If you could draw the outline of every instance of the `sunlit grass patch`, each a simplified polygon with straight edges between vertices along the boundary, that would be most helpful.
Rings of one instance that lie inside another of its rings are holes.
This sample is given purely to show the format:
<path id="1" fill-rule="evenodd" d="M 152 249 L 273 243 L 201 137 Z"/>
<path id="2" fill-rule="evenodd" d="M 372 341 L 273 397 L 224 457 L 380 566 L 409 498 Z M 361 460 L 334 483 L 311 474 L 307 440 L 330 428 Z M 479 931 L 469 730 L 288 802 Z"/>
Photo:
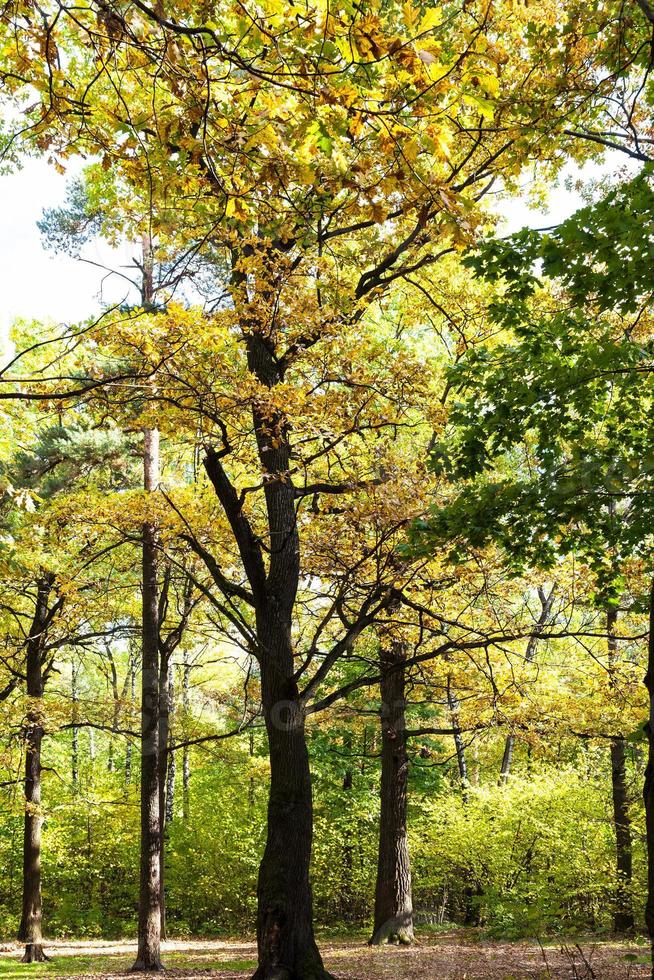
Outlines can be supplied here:
<path id="1" fill-rule="evenodd" d="M 0 958 L 0 977 L 4 980 L 25 980 L 44 977 L 59 978 L 85 976 L 93 977 L 124 973 L 129 970 L 134 960 L 134 953 L 127 954 L 73 955 L 56 955 L 56 950 L 48 963 L 24 964 L 20 962 L 18 952 L 15 959 L 4 957 Z M 177 970 L 187 969 L 191 974 L 194 970 L 215 971 L 245 972 L 254 970 L 257 964 L 255 960 L 236 959 L 232 960 L 218 959 L 207 953 L 202 954 L 169 952 L 163 955 L 164 964 L 169 968 Z"/>

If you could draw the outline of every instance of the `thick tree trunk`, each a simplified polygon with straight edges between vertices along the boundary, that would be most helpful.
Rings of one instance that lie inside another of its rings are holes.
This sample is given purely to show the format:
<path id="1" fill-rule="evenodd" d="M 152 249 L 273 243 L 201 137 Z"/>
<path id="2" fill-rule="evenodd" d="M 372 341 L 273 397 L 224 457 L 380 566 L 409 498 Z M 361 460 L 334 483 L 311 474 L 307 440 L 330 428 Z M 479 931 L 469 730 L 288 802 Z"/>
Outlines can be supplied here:
<path id="1" fill-rule="evenodd" d="M 48 959 L 43 950 L 42 939 L 41 856 L 42 813 L 41 808 L 41 746 L 44 732 L 40 705 L 34 703 L 33 699 L 42 699 L 44 690 L 42 651 L 48 617 L 48 602 L 55 576 L 45 572 L 38 581 L 36 606 L 26 647 L 26 689 L 30 704 L 23 729 L 25 756 L 24 785 L 25 806 L 23 848 L 23 881 L 22 912 L 18 935 L 19 940 L 25 943 L 24 963 L 42 962 Z"/>
<path id="2" fill-rule="evenodd" d="M 293 679 L 293 657 L 288 633 L 278 626 L 260 622 L 259 635 L 265 641 L 269 656 L 262 664 L 261 682 L 270 756 L 270 785 L 266 846 L 259 870 L 257 932 L 259 965 L 253 980 L 329 980 L 314 938 L 309 870 L 311 855 L 313 823 L 312 792 L 304 713 L 297 699 L 297 688 Z"/>
<path id="3" fill-rule="evenodd" d="M 140 887 L 138 929 L 138 952 L 132 971 L 157 971 L 163 969 L 160 954 L 161 925 L 160 848 L 159 751 L 159 638 L 156 527 L 148 521 L 143 528 L 142 560 L 143 564 L 142 631 L 141 755 L 141 812 Z M 145 430 L 144 483 L 146 491 L 153 492 L 158 485 L 158 433 L 154 430 Z"/>
<path id="4" fill-rule="evenodd" d="M 649 613 L 648 665 L 644 681 L 648 694 L 649 705 L 648 718 L 645 727 L 648 744 L 648 758 L 645 772 L 643 792 L 646 820 L 647 882 L 647 896 L 645 908 L 645 920 L 649 936 L 651 953 L 652 977 L 654 979 L 654 578 L 651 587 Z"/>
<path id="5" fill-rule="evenodd" d="M 634 920 L 631 895 L 632 879 L 632 845 L 625 758 L 625 739 L 620 737 L 613 740 L 610 747 L 613 809 L 616 838 L 616 870 L 618 882 L 614 916 L 614 928 L 616 932 L 629 932 L 634 930 Z M 609 607 L 606 615 L 609 656 L 609 671 L 611 676 L 617 660 L 617 642 L 615 632 L 618 613 L 614 607 Z"/>
<path id="6" fill-rule="evenodd" d="M 305 732 L 305 712 L 296 686 L 292 630 L 295 604 L 300 578 L 300 544 L 296 511 L 296 491 L 292 481 L 290 430 L 283 412 L 269 412 L 264 399 L 253 401 L 252 417 L 258 457 L 262 468 L 268 530 L 265 557 L 261 539 L 253 530 L 244 511 L 243 504 L 220 459 L 230 451 L 226 444 L 221 451 L 208 450 L 204 465 L 232 529 L 250 586 L 249 600 L 256 615 L 256 653 L 260 667 L 262 699 L 270 753 L 270 788 L 266 845 L 259 871 L 257 929 L 259 963 L 254 980 L 329 980 L 313 935 L 312 902 L 309 873 L 312 839 L 312 803 L 311 778 Z M 260 332 L 252 321 L 245 336 L 249 372 L 270 390 L 283 380 L 284 364 L 275 355 L 266 329 Z M 233 274 L 234 293 L 247 302 L 247 274 L 235 266 Z"/>
<path id="7" fill-rule="evenodd" d="M 380 684 L 381 704 L 381 734 L 382 742 L 379 841 L 373 933 L 370 943 L 375 945 L 389 943 L 411 944 L 414 940 L 410 863 L 407 832 L 407 798 L 409 765 L 406 742 L 405 707 L 405 673 L 403 668 L 390 673 L 384 671 L 407 658 L 402 644 L 393 641 L 388 649 L 381 652 L 382 679 Z"/>
<path id="8" fill-rule="evenodd" d="M 38 712 L 29 712 L 25 732 L 25 810 L 24 827 L 22 916 L 19 931 L 18 938 L 25 943 L 24 962 L 39 962 L 47 959 L 43 951 L 42 942 L 41 863 L 41 829 L 42 825 L 41 804 L 41 744 L 43 733 Z"/>

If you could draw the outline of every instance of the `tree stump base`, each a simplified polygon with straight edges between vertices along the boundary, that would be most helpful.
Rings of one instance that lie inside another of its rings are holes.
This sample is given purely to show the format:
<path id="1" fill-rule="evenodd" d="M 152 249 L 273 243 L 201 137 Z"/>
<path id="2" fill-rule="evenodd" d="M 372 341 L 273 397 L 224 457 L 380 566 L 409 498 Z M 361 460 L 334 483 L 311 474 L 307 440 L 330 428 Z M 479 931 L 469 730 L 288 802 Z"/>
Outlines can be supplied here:
<path id="1" fill-rule="evenodd" d="M 49 962 L 51 958 L 45 954 L 42 944 L 38 943 L 27 943 L 25 947 L 25 952 L 21 962 L 24 963 Z"/>

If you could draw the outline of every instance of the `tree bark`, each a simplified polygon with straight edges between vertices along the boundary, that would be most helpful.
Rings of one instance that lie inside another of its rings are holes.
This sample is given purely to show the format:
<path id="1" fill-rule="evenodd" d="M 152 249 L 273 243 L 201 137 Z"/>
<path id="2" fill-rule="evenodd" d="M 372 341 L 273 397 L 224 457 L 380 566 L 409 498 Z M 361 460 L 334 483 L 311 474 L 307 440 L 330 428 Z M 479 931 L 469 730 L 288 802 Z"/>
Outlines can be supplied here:
<path id="1" fill-rule="evenodd" d="M 160 843 L 161 928 L 161 938 L 166 939 L 165 855 L 167 838 L 166 826 L 172 819 L 175 767 L 174 754 L 169 749 L 170 729 L 173 699 L 172 666 L 169 656 L 165 654 L 160 644 L 159 689 L 159 803 L 161 824 Z"/>
<path id="2" fill-rule="evenodd" d="M 264 401 L 253 403 L 252 420 L 258 458 L 263 472 L 267 523 L 266 564 L 261 540 L 251 527 L 238 494 L 220 460 L 231 450 L 227 442 L 221 451 L 207 450 L 204 465 L 233 532 L 250 587 L 246 599 L 255 611 L 256 653 L 260 669 L 261 693 L 270 753 L 270 783 L 266 845 L 259 870 L 257 932 L 259 965 L 253 980 L 330 980 L 315 942 L 309 876 L 313 823 L 311 780 L 305 730 L 305 709 L 296 684 L 292 630 L 295 604 L 300 578 L 300 544 L 295 506 L 296 492 L 293 484 L 289 425 L 282 411 L 268 409 Z M 263 387 L 272 389 L 282 380 L 284 368 L 265 334 L 253 322 L 245 334 L 248 369 Z M 247 302 L 245 273 L 234 269 L 234 286 Z"/>
<path id="3" fill-rule="evenodd" d="M 648 756 L 644 779 L 643 793 L 645 812 L 647 863 L 647 895 L 645 909 L 645 921 L 650 942 L 652 977 L 654 979 L 654 578 L 652 579 L 649 605 L 649 631 L 647 671 L 644 680 L 648 695 L 648 719 L 645 725 L 648 745 Z"/>
<path id="4" fill-rule="evenodd" d="M 165 869 L 165 848 L 166 838 L 165 825 L 166 803 L 166 794 L 168 767 L 169 705 L 169 680 L 168 663 L 160 644 L 159 683 L 159 743 L 158 747 L 159 769 L 158 779 L 159 787 L 159 798 L 160 832 L 159 836 L 160 848 L 159 860 L 160 864 L 160 902 L 161 938 L 166 939 Z"/>
<path id="5" fill-rule="evenodd" d="M 107 768 L 109 772 L 114 772 L 116 767 L 114 755 L 115 751 L 115 734 L 118 730 L 120 719 L 120 702 L 121 696 L 118 684 L 118 673 L 116 663 L 111 648 L 110 642 L 106 641 L 105 646 L 106 656 L 109 663 L 112 698 L 112 730 L 109 737 L 109 746 Z"/>
<path id="6" fill-rule="evenodd" d="M 190 789 L 190 779 L 191 775 L 189 746 L 185 744 L 183 749 L 182 768 L 182 817 L 185 822 L 189 819 Z M 182 695 L 182 701 L 185 723 L 187 723 L 188 714 L 190 703 L 190 680 L 191 666 L 188 660 L 188 654 L 186 649 L 183 654 Z"/>
<path id="7" fill-rule="evenodd" d="M 261 667 L 262 702 L 264 708 L 270 755 L 270 790 L 268 806 L 267 839 L 258 877 L 257 937 L 259 964 L 253 980 L 331 980 L 323 966 L 313 933 L 312 896 L 309 875 L 312 842 L 313 816 L 311 778 L 306 740 L 304 711 L 297 698 L 297 687 L 293 679 L 293 655 L 289 631 L 277 622 L 259 616 L 259 636 L 269 652 Z"/>
<path id="8" fill-rule="evenodd" d="M 466 754 L 466 748 L 460 730 L 460 703 L 451 686 L 451 675 L 447 677 L 447 699 L 452 725 L 455 730 L 454 737 L 462 800 L 465 806 L 469 801 L 469 791 L 471 783 L 469 777 Z M 478 900 L 483 894 L 483 890 L 480 884 L 473 876 L 471 868 L 464 882 L 463 897 L 464 925 L 469 926 L 480 926 L 480 906 Z M 443 907 L 445 909 L 445 897 Z"/>
<path id="9" fill-rule="evenodd" d="M 525 661 L 529 663 L 533 662 L 537 651 L 538 642 L 546 626 L 550 616 L 554 600 L 556 585 L 553 585 L 548 595 L 545 594 L 543 587 L 539 586 L 538 591 L 541 607 L 541 612 L 533 633 L 529 638 L 525 655 Z M 500 784 L 507 784 L 510 775 L 515 743 L 515 737 L 510 733 L 506 738 L 500 773 Z"/>
<path id="10" fill-rule="evenodd" d="M 354 847 L 352 829 L 348 826 L 345 831 L 343 843 L 343 881 L 340 898 L 340 917 L 347 922 L 352 919 L 356 906 L 356 896 L 353 884 L 354 856 Z M 349 795 L 353 787 L 354 775 L 350 764 L 348 764 L 343 777 L 342 790 Z M 352 733 L 347 731 L 344 738 L 344 748 L 348 756 L 352 751 Z M 344 808 L 349 809 L 346 803 Z"/>
<path id="11" fill-rule="evenodd" d="M 18 936 L 19 940 L 25 943 L 24 963 L 42 962 L 48 959 L 43 950 L 42 937 L 41 854 L 42 813 L 41 808 L 41 748 L 44 731 L 41 706 L 33 701 L 43 698 L 44 686 L 42 651 L 48 619 L 48 603 L 55 577 L 50 573 L 42 573 L 37 586 L 37 596 L 35 610 L 26 646 L 26 690 L 30 702 L 23 730 L 25 754 L 24 789 L 25 804 L 23 850 L 23 880 L 22 913 Z"/>
<path id="12" fill-rule="evenodd" d="M 71 689 L 72 719 L 73 723 L 72 734 L 71 769 L 71 778 L 74 795 L 78 792 L 79 776 L 79 729 L 75 723 L 78 721 L 78 698 L 77 675 L 77 665 L 73 661 L 71 672 Z"/>
<path id="13" fill-rule="evenodd" d="M 614 917 L 614 928 L 616 932 L 631 932 L 634 928 L 634 919 L 631 894 L 632 880 L 632 853 L 631 822 L 629 814 L 629 803 L 626 774 L 626 761 L 625 738 L 619 737 L 612 740 L 610 747 L 613 811 L 616 836 L 616 872 L 618 881 Z M 613 607 L 609 607 L 606 614 L 608 647 L 609 651 L 609 670 L 612 686 L 613 682 L 612 677 L 618 654 L 616 635 L 617 610 Z"/>
<path id="14" fill-rule="evenodd" d="M 167 764 L 165 794 L 164 826 L 168 825 L 173 821 L 174 815 L 175 787 L 176 775 L 176 757 L 175 752 L 170 752 L 169 745 L 172 737 L 170 733 L 172 722 L 172 718 L 175 708 L 175 697 L 173 668 L 171 664 L 169 668 L 168 685 L 168 714 L 169 722 L 168 726 L 169 732 L 166 751 L 167 759 Z"/>
<path id="15" fill-rule="evenodd" d="M 468 791 L 470 784 L 464 743 L 459 729 L 460 723 L 460 708 L 458 699 L 451 689 L 451 678 L 448 674 L 447 683 L 447 694 L 448 706 L 452 725 L 455 730 L 454 737 L 456 755 L 463 800 L 467 801 L 468 795 Z"/>
<path id="16" fill-rule="evenodd" d="M 135 698 L 136 662 L 136 654 L 134 650 L 130 648 L 129 659 L 129 692 L 131 703 Z M 131 784 L 132 776 L 132 761 L 133 749 L 131 737 L 127 740 L 125 759 L 125 783 L 127 787 Z"/>
<path id="17" fill-rule="evenodd" d="M 156 527 L 152 521 L 144 523 L 142 542 L 142 678 L 141 705 L 141 811 L 140 886 L 138 928 L 138 952 L 132 971 L 157 971 L 163 969 L 160 953 L 161 929 L 160 842 L 161 834 L 159 784 L 159 604 L 158 600 Z M 153 492 L 158 486 L 158 431 L 146 429 L 144 452 L 144 485 L 146 492 Z"/>
<path id="18" fill-rule="evenodd" d="M 380 658 L 382 675 L 380 684 L 381 704 L 381 737 L 382 741 L 379 839 L 373 934 L 369 943 L 376 945 L 388 943 L 411 944 L 414 940 L 410 862 L 407 832 L 407 799 L 409 764 L 406 741 L 405 706 L 405 672 L 403 668 L 390 673 L 385 670 L 407 658 L 402 643 L 392 642 L 388 650 L 382 649 Z"/>
<path id="19" fill-rule="evenodd" d="M 508 781 L 511 769 L 515 743 L 515 737 L 510 733 L 506 738 L 501 765 L 500 776 L 500 783 L 506 784 Z"/>
<path id="20" fill-rule="evenodd" d="M 632 854 L 631 823 L 629 815 L 625 757 L 625 741 L 623 737 L 612 741 L 610 749 L 611 761 L 613 807 L 616 834 L 616 867 L 618 882 L 614 920 L 614 928 L 616 932 L 631 932 L 634 928 L 634 919 L 631 896 L 632 874 Z"/>
<path id="21" fill-rule="evenodd" d="M 43 734 L 38 711 L 28 713 L 25 732 L 25 805 L 23 862 L 23 888 L 22 915 L 18 938 L 25 943 L 24 963 L 39 962 L 46 960 L 42 944 L 41 856 L 41 831 L 42 825 L 41 802 L 41 745 Z"/>

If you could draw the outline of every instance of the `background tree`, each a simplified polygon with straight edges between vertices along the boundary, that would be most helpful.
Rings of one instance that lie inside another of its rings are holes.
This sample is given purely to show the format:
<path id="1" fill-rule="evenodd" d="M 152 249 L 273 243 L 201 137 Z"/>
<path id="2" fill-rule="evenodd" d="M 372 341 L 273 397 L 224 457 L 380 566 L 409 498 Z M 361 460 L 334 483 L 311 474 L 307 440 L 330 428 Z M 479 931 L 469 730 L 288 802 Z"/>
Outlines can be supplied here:
<path id="1" fill-rule="evenodd" d="M 551 568 L 560 555 L 575 555 L 590 569 L 595 581 L 594 603 L 606 610 L 607 674 L 611 689 L 618 665 L 617 611 L 635 604 L 624 586 L 629 565 L 648 558 L 651 541 L 651 455 L 646 420 L 651 410 L 651 282 L 636 259 L 642 247 L 649 251 L 652 201 L 648 172 L 613 190 L 601 202 L 580 211 L 549 235 L 525 231 L 505 241 L 490 241 L 470 264 L 493 280 L 502 277 L 502 294 L 492 312 L 507 339 L 493 348 L 472 350 L 453 371 L 452 382 L 461 391 L 475 393 L 458 402 L 453 412 L 451 438 L 435 450 L 433 466 L 468 481 L 416 533 L 417 539 L 444 536 L 478 545 L 490 540 L 499 541 L 513 563 Z M 614 805 L 617 840 L 618 895 L 614 922 L 617 929 L 631 929 L 631 841 L 625 770 L 625 733 L 618 728 L 611 741 Z M 559 282 L 560 288 L 540 289 L 532 264 L 542 259 L 544 276 Z"/>

